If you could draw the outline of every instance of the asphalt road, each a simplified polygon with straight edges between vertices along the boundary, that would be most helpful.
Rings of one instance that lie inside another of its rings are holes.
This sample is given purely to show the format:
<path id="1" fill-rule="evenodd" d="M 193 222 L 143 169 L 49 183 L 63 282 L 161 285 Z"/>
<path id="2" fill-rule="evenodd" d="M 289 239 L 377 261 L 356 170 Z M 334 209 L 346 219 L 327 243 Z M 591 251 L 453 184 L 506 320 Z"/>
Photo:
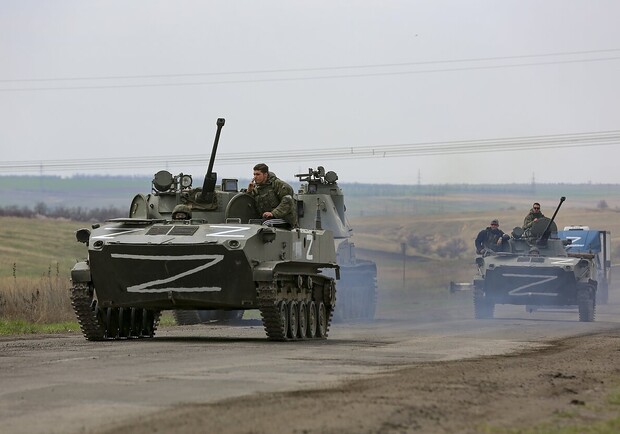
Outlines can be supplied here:
<path id="1" fill-rule="evenodd" d="M 268 342 L 258 321 L 250 321 L 245 326 L 201 326 L 171 327 L 160 329 L 155 339 L 106 342 L 88 342 L 78 333 L 56 336 L 0 338 L 0 433 L 69 433 L 97 431 L 110 420 L 118 422 L 188 403 L 205 403 L 263 392 L 302 390 L 326 387 L 348 379 L 366 377 L 417 362 L 455 360 L 483 355 L 495 355 L 545 346 L 545 342 L 571 336 L 595 333 L 620 328 L 620 303 L 597 307 L 597 322 L 579 323 L 576 312 L 537 312 L 529 314 L 519 306 L 498 306 L 494 320 L 455 319 L 439 321 L 379 320 L 371 324 L 334 324 L 326 341 Z"/>

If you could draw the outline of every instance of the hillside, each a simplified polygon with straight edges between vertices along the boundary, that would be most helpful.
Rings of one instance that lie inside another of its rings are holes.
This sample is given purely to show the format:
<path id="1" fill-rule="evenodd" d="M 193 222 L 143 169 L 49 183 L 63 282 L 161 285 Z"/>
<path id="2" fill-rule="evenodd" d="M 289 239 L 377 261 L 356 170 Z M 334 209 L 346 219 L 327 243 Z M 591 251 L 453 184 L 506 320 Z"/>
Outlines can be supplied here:
<path id="1" fill-rule="evenodd" d="M 610 209 L 620 209 L 620 189 L 618 185 L 606 184 L 510 184 L 484 185 L 455 184 L 437 185 L 402 185 L 349 183 L 340 179 L 339 184 L 345 194 L 349 217 L 385 215 L 410 215 L 489 211 L 505 209 L 528 210 L 534 200 L 541 202 L 546 210 L 557 204 L 560 196 L 567 196 L 565 208 L 595 208 L 603 201 Z M 0 176 L 0 209 L 12 206 L 33 208 L 37 203 L 43 203 L 49 208 L 60 207 L 89 209 L 115 207 L 127 211 L 134 196 L 139 193 L 151 193 L 151 177 L 76 176 L 69 178 L 50 176 Z M 194 186 L 200 186 L 204 175 L 200 174 L 194 178 Z M 239 186 L 247 186 L 248 179 L 239 179 Z M 295 190 L 300 184 L 289 178 Z"/>

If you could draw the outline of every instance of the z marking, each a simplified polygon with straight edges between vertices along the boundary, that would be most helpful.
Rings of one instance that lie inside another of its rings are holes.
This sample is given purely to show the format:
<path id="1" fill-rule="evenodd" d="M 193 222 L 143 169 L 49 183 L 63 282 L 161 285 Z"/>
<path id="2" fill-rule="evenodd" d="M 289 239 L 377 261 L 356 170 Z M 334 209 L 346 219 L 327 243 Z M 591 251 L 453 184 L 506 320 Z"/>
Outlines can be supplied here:
<path id="1" fill-rule="evenodd" d="M 545 292 L 539 292 L 523 291 L 524 289 L 529 288 L 535 286 L 542 285 L 558 278 L 558 276 L 540 275 L 533 275 L 517 274 L 507 273 L 502 275 L 506 277 L 527 278 L 531 278 L 540 279 L 531 283 L 517 287 L 508 292 L 508 294 L 518 296 L 536 295 L 555 296 L 559 295 L 557 293 Z"/>
<path id="2" fill-rule="evenodd" d="M 197 273 L 218 263 L 223 260 L 223 255 L 195 255 L 173 256 L 140 255 L 134 254 L 113 254 L 110 255 L 113 258 L 143 260 L 148 261 L 177 261 L 200 260 L 211 260 L 199 266 L 180 273 L 165 279 L 159 279 L 128 287 L 126 291 L 131 292 L 162 293 L 171 291 L 178 292 L 217 292 L 221 291 L 222 287 L 192 287 L 188 288 L 174 287 L 154 288 L 154 286 L 173 282 L 186 276 Z"/>
<path id="3" fill-rule="evenodd" d="M 243 234 L 238 234 L 238 232 L 250 230 L 250 227 L 224 226 L 226 225 L 211 225 L 208 227 L 218 229 L 223 229 L 223 231 L 206 234 L 206 236 L 221 237 L 230 237 L 243 238 L 246 236 Z"/>

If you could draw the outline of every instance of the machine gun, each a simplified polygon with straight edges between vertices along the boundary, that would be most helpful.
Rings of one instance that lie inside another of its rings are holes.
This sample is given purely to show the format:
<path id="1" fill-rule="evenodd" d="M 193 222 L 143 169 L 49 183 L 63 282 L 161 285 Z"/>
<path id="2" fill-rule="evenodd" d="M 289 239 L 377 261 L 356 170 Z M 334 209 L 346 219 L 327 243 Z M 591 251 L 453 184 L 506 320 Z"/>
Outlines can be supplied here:
<path id="1" fill-rule="evenodd" d="M 213 167 L 214 163 L 221 131 L 225 123 L 225 118 L 218 118 L 216 123 L 217 129 L 207 172 L 204 179 L 202 191 L 200 195 L 200 200 L 206 202 L 210 203 L 214 201 L 214 196 L 215 186 L 217 182 L 217 173 L 213 172 Z"/>

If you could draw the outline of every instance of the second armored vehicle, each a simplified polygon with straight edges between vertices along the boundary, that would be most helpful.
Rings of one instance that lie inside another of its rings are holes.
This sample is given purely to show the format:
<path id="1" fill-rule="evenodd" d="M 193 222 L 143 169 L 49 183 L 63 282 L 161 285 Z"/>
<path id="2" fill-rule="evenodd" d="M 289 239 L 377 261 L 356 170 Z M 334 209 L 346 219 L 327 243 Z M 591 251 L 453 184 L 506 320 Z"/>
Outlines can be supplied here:
<path id="1" fill-rule="evenodd" d="M 328 229 L 332 231 L 336 245 L 337 261 L 340 268 L 340 278 L 337 285 L 338 289 L 338 300 L 334 314 L 334 321 L 367 320 L 373 320 L 375 315 L 377 296 L 377 267 L 373 261 L 358 258 L 356 254 L 356 247 L 352 240 L 353 230 L 346 217 L 346 207 L 344 201 L 344 195 L 337 183 L 338 177 L 336 173 L 332 171 L 325 172 L 324 168 L 320 166 L 316 170 L 310 169 L 307 174 L 296 174 L 302 184 L 297 196 L 299 223 L 301 227 L 315 227 L 317 220 L 323 229 Z"/>
<path id="2" fill-rule="evenodd" d="M 557 237 L 557 227 L 554 222 L 555 217 L 565 199 L 563 196 L 551 219 L 541 218 L 526 233 L 520 228 L 515 228 L 504 251 L 488 253 L 476 259 L 478 273 L 474 280 L 474 312 L 477 319 L 493 318 L 495 304 L 502 304 L 546 306 L 578 306 L 579 320 L 589 322 L 594 320 L 597 288 L 596 271 L 593 254 L 567 254 L 564 241 Z"/>

